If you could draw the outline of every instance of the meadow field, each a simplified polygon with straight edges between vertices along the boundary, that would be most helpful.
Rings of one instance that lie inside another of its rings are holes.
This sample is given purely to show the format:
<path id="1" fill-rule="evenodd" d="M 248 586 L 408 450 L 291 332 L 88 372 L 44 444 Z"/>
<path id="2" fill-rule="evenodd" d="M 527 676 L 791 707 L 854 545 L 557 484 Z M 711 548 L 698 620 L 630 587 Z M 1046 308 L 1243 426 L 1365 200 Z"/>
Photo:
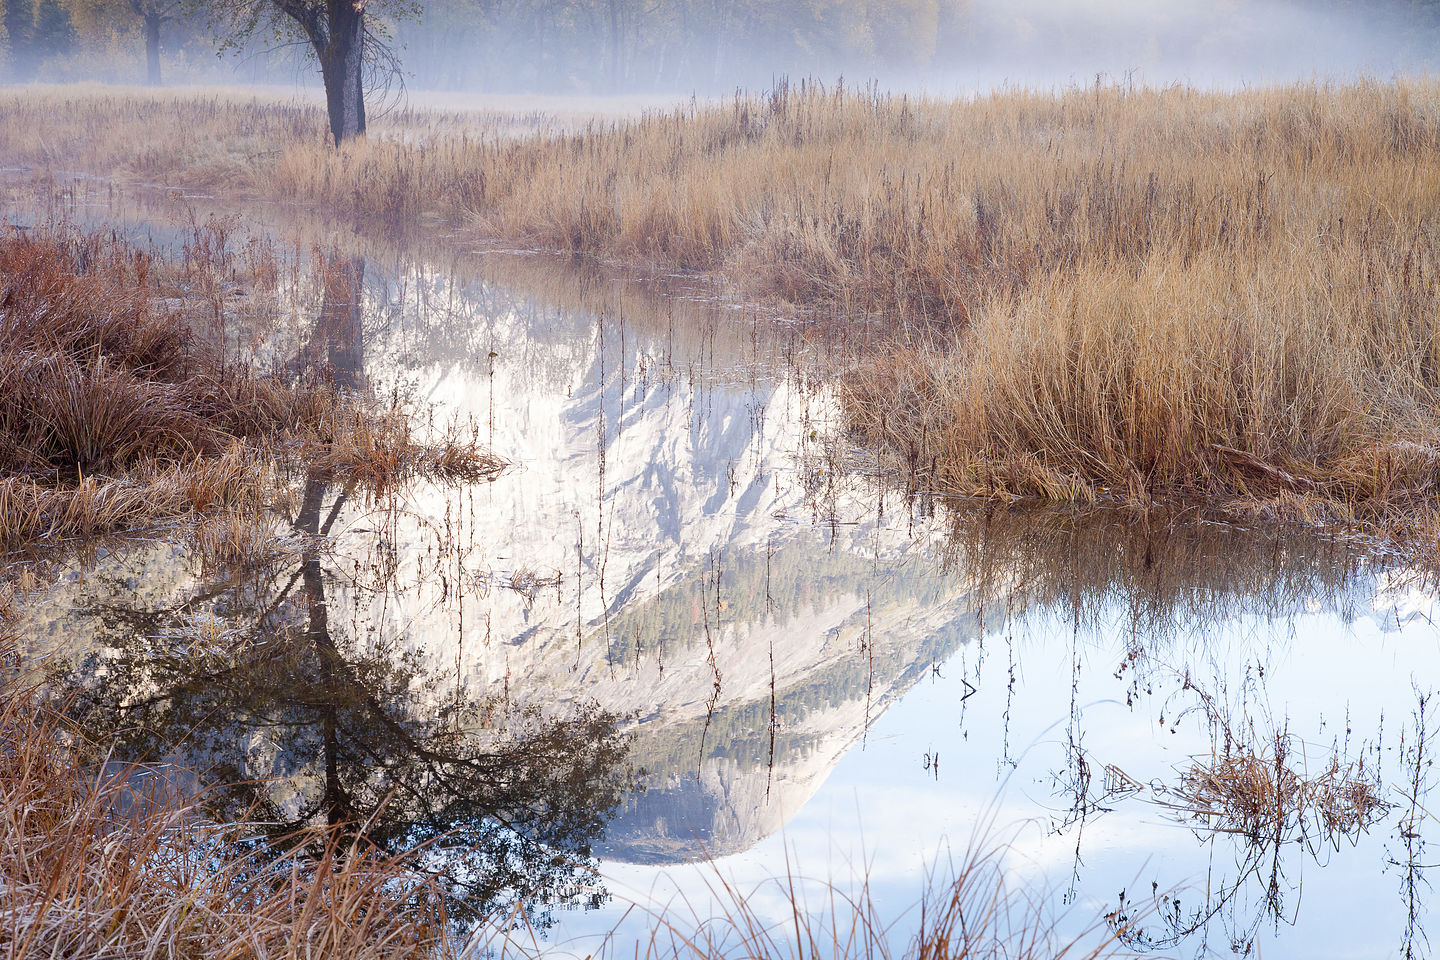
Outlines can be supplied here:
<path id="1" fill-rule="evenodd" d="M 622 119 L 493 111 L 396 110 L 363 141 L 332 150 L 318 105 L 193 92 L 173 96 L 93 90 L 0 94 L 5 163 L 58 177 L 68 171 L 309 204 L 392 230 L 436 216 L 468 224 L 478 237 L 630 263 L 713 273 L 735 281 L 744 295 L 824 318 L 883 324 L 889 343 L 842 377 L 857 437 L 926 481 L 966 495 L 1092 502 L 1238 503 L 1329 520 L 1404 518 L 1421 511 L 1437 479 L 1437 192 L 1440 188 L 1440 87 L 1425 80 L 1281 86 L 1231 93 L 1100 85 L 1051 93 L 1017 90 L 962 100 L 937 100 L 803 84 L 720 102 L 696 102 Z"/>

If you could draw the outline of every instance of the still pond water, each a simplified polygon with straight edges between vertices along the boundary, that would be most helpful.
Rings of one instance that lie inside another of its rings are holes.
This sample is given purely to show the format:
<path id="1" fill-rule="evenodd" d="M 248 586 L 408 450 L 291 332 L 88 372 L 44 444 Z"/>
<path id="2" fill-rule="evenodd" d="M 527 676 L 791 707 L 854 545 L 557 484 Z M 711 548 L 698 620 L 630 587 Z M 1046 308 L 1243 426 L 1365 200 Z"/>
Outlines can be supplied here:
<path id="1" fill-rule="evenodd" d="M 304 336 L 344 382 L 402 394 L 442 423 L 458 418 L 511 464 L 496 481 L 457 486 L 421 483 L 376 500 L 301 477 L 277 554 L 254 570 L 211 570 L 164 541 L 112 548 L 73 566 L 25 615 L 29 649 L 65 666 L 85 716 L 127 755 L 175 764 L 221 784 L 217 807 L 285 826 L 340 812 L 375 815 L 377 837 L 394 844 L 458 836 L 479 853 L 449 873 L 458 901 L 527 906 L 540 950 L 585 956 L 609 933 L 623 944 L 646 938 L 652 909 L 703 919 L 725 909 L 724 881 L 763 919 L 788 919 L 791 904 L 771 878 L 792 876 L 812 903 L 824 899 L 814 880 L 867 891 L 884 919 L 900 917 L 975 844 L 995 850 L 1009 881 L 1071 935 L 1113 910 L 1146 915 L 1126 945 L 1153 955 L 1426 956 L 1436 824 L 1430 790 L 1440 659 L 1433 580 L 1348 544 L 1302 532 L 1174 519 L 975 509 L 912 493 L 844 446 L 826 377 L 853 347 L 814 336 L 810 326 L 717 305 L 682 281 L 646 283 L 593 274 L 552 286 L 536 279 L 559 268 L 536 256 L 416 261 L 392 256 L 343 263 L 350 296 L 328 296 Z M 1247 757 L 1315 802 L 1277 817 L 1227 806 L 1216 784 Z M 913 915 L 889 934 L 898 953 L 914 928 Z M 597 874 L 571 866 L 589 848 Z"/>

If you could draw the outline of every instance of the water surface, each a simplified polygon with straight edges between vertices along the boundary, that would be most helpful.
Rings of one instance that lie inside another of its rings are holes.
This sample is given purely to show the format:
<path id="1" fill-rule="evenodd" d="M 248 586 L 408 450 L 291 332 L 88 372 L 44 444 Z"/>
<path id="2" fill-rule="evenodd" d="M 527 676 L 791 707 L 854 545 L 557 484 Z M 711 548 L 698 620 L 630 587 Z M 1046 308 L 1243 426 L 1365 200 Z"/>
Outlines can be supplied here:
<path id="1" fill-rule="evenodd" d="M 482 852 L 449 874 L 458 903 L 527 905 L 543 928 L 539 948 L 585 956 L 616 926 L 627 943 L 655 924 L 636 904 L 711 916 L 718 877 L 755 892 L 752 908 L 782 921 L 792 908 L 765 879 L 789 874 L 851 888 L 863 878 L 880 912 L 899 917 L 976 842 L 998 848 L 1008 876 L 1063 932 L 1080 933 L 1102 914 L 1138 917 L 1126 945 L 1156 955 L 1419 956 L 1427 954 L 1429 791 L 1438 663 L 1434 580 L 1338 539 L 1266 525 L 950 504 L 883 474 L 845 443 L 828 381 L 854 352 L 813 322 L 731 307 L 689 278 L 636 280 L 532 257 L 473 258 L 462 252 L 448 259 L 345 255 L 288 349 L 326 365 L 342 385 L 403 398 L 438 424 L 463 423 L 512 464 L 497 480 L 457 486 L 422 481 L 378 498 L 301 476 L 271 562 L 242 570 L 207 569 L 183 548 L 156 538 L 72 561 L 55 587 L 26 611 L 27 650 L 66 665 L 88 722 L 134 756 L 194 771 L 199 782 L 248 783 L 219 795 L 218 808 L 287 826 L 383 809 L 375 834 L 392 845 L 455 836 Z M 1197 806 L 1186 776 L 1248 753 L 1275 760 L 1280 772 L 1371 790 L 1376 800 L 1338 828 L 1313 814 L 1238 831 L 1222 805 Z M 914 926 L 901 921 L 890 934 L 899 949 Z"/>

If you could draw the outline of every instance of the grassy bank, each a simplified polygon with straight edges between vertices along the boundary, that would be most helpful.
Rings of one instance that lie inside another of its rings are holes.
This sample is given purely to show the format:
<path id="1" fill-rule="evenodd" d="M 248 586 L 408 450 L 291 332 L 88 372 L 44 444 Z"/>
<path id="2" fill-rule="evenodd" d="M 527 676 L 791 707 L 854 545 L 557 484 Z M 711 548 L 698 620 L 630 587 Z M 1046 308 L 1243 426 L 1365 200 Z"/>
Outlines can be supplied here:
<path id="1" fill-rule="evenodd" d="M 233 311 L 243 293 L 237 279 L 274 283 L 274 265 L 262 261 L 248 278 L 215 235 L 199 230 L 182 263 L 168 263 L 104 235 L 54 229 L 0 235 L 0 550 L 45 546 L 200 518 L 257 519 L 280 493 L 279 473 L 285 469 L 378 488 L 415 473 L 468 476 L 492 473 L 499 462 L 486 451 L 466 442 L 419 443 L 401 411 L 374 406 L 361 392 L 341 390 L 318 361 L 286 369 L 234 346 Z M 238 338 L 264 339 L 264 329 L 250 329 Z"/>
<path id="2" fill-rule="evenodd" d="M 543 144 L 509 144 L 486 169 L 526 171 L 514 182 L 492 175 L 473 208 L 489 231 L 539 243 L 722 272 L 744 279 L 749 291 L 836 313 L 878 315 L 893 322 L 893 346 L 847 372 L 840 383 L 855 434 L 928 482 L 971 495 L 1121 502 L 1243 503 L 1330 519 L 1404 517 L 1429 504 L 1440 467 L 1440 421 L 1435 414 L 1440 261 L 1440 87 L 1398 84 L 1287 88 L 1231 94 L 1098 88 L 1055 95 L 1013 93 L 957 104 L 796 91 Z"/>
<path id="3" fill-rule="evenodd" d="M 90 170 L 246 189 L 338 207 L 391 225 L 433 214 L 470 218 L 485 235 L 520 243 L 729 275 L 748 293 L 843 317 L 863 315 L 891 320 L 892 343 L 840 379 L 854 433 L 925 483 L 972 495 L 1117 502 L 1240 503 L 1330 520 L 1406 518 L 1428 505 L 1440 472 L 1440 421 L 1433 412 L 1440 370 L 1437 205 L 1440 201 L 1440 85 L 1401 81 L 1327 86 L 1313 84 L 1235 93 L 1095 87 L 1058 93 L 1004 92 L 974 100 L 934 101 L 793 87 L 756 97 L 517 137 L 410 114 L 378 124 L 374 137 L 336 152 L 324 147 L 318 111 L 210 99 L 34 99 L 4 93 L 9 162 L 69 164 Z"/>

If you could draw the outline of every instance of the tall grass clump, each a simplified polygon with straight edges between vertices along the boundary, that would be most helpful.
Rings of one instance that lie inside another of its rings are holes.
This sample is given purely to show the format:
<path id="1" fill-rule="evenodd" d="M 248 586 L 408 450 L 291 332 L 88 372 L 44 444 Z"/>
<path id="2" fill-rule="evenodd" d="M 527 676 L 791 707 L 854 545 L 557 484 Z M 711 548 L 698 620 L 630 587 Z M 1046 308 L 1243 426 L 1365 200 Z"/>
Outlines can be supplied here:
<path id="1" fill-rule="evenodd" d="M 264 510 L 280 466 L 376 488 L 417 473 L 458 477 L 490 476 L 500 463 L 473 441 L 456 435 L 431 445 L 417 440 L 403 411 L 377 409 L 358 393 L 342 391 L 312 367 L 286 376 L 226 347 L 222 303 L 218 315 L 193 274 L 210 268 L 190 262 L 188 282 L 177 269 L 105 236 L 58 229 L 31 235 L 14 231 L 0 237 L 0 549 L 83 538 L 210 514 L 257 515 Z"/>
<path id="2" fill-rule="evenodd" d="M 264 95 L 242 88 L 204 87 L 161 91 L 94 84 L 35 86 L 0 88 L 0 157 L 18 169 L 10 175 L 37 174 L 59 189 L 75 174 L 112 178 L 120 184 L 137 183 L 208 191 L 227 198 L 287 196 L 293 184 L 275 182 L 274 173 L 282 158 L 318 158 L 322 164 L 314 185 L 329 192 L 311 197 L 336 208 L 375 215 L 382 204 L 399 201 L 403 206 L 385 213 L 453 213 L 458 208 L 442 193 L 460 179 L 458 174 L 439 177 L 480 140 L 502 141 L 546 130 L 577 127 L 583 114 L 554 116 L 497 104 L 494 109 L 442 110 L 394 106 L 371 118 L 370 146 L 394 144 L 400 152 L 382 151 L 386 162 L 357 167 L 347 156 L 321 149 L 330 133 L 323 99 Z M 398 158 L 406 159 L 367 187 L 362 177 L 371 177 Z M 103 183 L 87 185 L 104 193 Z"/>
<path id="3" fill-rule="evenodd" d="M 1077 501 L 1255 502 L 1332 519 L 1404 516 L 1429 499 L 1440 476 L 1440 421 L 1435 417 L 1440 281 L 1440 86 L 1399 81 L 1333 86 L 1314 84 L 1229 93 L 1096 86 L 1056 94 L 1012 90 L 972 100 L 938 101 L 803 85 L 579 132 L 478 146 L 466 188 L 455 193 L 486 232 L 538 245 L 729 274 L 749 292 L 836 314 L 887 319 L 892 336 L 840 380 L 854 433 L 884 452 L 928 466 L 934 483 L 967 494 Z M 318 188 L 282 161 L 280 171 L 302 195 Z M 373 164 L 396 143 L 359 147 Z"/>

